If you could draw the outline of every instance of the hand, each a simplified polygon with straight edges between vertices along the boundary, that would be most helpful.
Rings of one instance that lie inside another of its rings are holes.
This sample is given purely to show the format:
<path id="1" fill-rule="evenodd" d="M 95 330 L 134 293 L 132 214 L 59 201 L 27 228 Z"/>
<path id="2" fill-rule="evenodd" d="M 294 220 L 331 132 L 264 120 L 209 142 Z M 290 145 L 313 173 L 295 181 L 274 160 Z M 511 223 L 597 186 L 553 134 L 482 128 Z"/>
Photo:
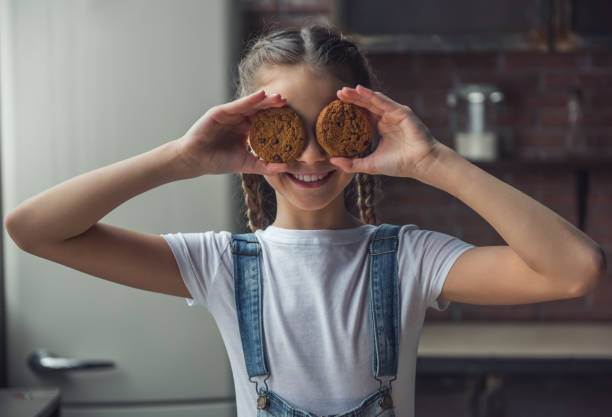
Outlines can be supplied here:
<path id="1" fill-rule="evenodd" d="M 353 103 L 370 111 L 375 125 L 380 135 L 380 139 L 376 150 L 364 158 L 348 158 L 336 157 L 330 158 L 330 162 L 347 172 L 362 172 L 370 174 L 403 177 L 417 177 L 420 170 L 425 169 L 430 160 L 435 157 L 436 147 L 439 142 L 432 136 L 427 128 L 408 106 L 402 105 L 394 101 L 380 92 L 375 92 L 358 84 L 356 88 L 345 87 L 337 92 L 337 97 L 343 101 Z"/>
<path id="2" fill-rule="evenodd" d="M 181 158 L 185 163 L 185 178 L 191 178 L 207 174 L 220 174 L 237 172 L 267 175 L 275 175 L 288 169 L 287 164 L 269 162 L 259 159 L 247 150 L 246 143 L 253 115 L 259 110 L 271 107 L 283 107 L 286 103 L 286 99 L 277 94 L 266 95 L 264 89 L 228 103 L 211 107 L 178 141 L 178 151 Z"/>

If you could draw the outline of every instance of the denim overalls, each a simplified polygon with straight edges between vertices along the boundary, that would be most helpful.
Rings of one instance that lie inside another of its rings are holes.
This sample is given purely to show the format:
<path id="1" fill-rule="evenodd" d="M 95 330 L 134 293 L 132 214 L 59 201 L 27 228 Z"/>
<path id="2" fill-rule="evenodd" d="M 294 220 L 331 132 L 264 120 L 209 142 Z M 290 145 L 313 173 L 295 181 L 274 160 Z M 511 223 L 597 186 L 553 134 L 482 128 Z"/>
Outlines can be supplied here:
<path id="1" fill-rule="evenodd" d="M 369 301 L 372 341 L 372 372 L 375 379 L 379 381 L 379 389 L 364 397 L 356 407 L 333 415 L 337 417 L 395 417 L 393 402 L 391 396 L 391 381 L 396 380 L 399 343 L 399 304 L 397 262 L 398 234 L 400 226 L 385 224 L 380 224 L 376 229 L 369 243 Z M 235 296 L 241 339 L 249 381 L 254 383 L 257 396 L 257 416 L 286 417 L 319 417 L 314 414 L 296 407 L 269 389 L 265 381 L 269 378 L 263 334 L 262 305 L 262 294 L 260 270 L 260 245 L 254 233 L 232 235 L 232 251 L 233 255 Z M 265 388 L 258 388 L 257 381 L 251 381 L 252 377 L 264 375 Z M 381 376 L 392 376 L 387 387 L 382 386 Z"/>

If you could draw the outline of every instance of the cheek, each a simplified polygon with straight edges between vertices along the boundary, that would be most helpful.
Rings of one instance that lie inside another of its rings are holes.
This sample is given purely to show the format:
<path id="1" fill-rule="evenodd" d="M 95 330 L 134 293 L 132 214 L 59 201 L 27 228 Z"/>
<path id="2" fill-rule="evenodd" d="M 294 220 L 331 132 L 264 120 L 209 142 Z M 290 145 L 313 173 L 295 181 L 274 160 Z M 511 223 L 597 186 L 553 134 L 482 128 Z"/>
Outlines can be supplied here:
<path id="1" fill-rule="evenodd" d="M 265 175 L 263 176 L 268 185 L 270 185 L 276 192 L 277 187 L 275 186 L 280 183 L 280 176 L 282 175 L 270 176 Z"/>
<path id="2" fill-rule="evenodd" d="M 348 186 L 356 175 L 355 173 L 343 173 L 342 176 L 342 182 L 345 187 Z"/>

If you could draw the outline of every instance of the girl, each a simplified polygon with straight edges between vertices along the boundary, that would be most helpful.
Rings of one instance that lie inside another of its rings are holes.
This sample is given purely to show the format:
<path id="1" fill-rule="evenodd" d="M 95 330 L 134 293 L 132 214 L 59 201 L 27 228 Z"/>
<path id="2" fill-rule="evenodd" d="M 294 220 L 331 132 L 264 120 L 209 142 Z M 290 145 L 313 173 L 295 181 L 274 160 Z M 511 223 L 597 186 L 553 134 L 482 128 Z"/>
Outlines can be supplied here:
<path id="1" fill-rule="evenodd" d="M 605 259 L 599 245 L 560 216 L 523 193 L 483 171 L 434 138 L 409 108 L 372 89 L 375 79 L 366 60 L 354 43 L 332 28 L 317 25 L 274 32 L 254 41 L 239 66 L 239 99 L 210 108 L 183 136 L 145 153 L 70 179 L 23 202 L 4 219 L 8 233 L 23 250 L 87 273 L 128 286 L 187 298 L 188 303 L 204 305 L 214 316 L 227 349 L 235 384 L 238 416 L 322 415 L 365 416 L 412 416 L 416 357 L 419 334 L 427 307 L 445 310 L 451 301 L 476 304 L 519 304 L 578 297 L 592 290 L 605 269 Z M 203 175 L 241 173 L 251 234 L 233 236 L 229 231 L 148 235 L 100 223 L 99 219 L 130 198 L 169 182 Z M 411 177 L 449 193 L 476 211 L 497 230 L 509 245 L 476 247 L 444 233 L 422 230 L 414 225 L 376 225 L 377 175 Z M 376 148 L 357 158 L 327 158 L 314 135 L 316 116 L 335 97 L 368 109 L 379 135 Z M 295 162 L 267 163 L 248 152 L 247 143 L 252 116 L 261 109 L 290 105 L 303 119 L 308 131 L 306 147 Z M 306 184 L 311 175 L 325 178 Z M 356 203 L 359 217 L 351 213 Z"/>

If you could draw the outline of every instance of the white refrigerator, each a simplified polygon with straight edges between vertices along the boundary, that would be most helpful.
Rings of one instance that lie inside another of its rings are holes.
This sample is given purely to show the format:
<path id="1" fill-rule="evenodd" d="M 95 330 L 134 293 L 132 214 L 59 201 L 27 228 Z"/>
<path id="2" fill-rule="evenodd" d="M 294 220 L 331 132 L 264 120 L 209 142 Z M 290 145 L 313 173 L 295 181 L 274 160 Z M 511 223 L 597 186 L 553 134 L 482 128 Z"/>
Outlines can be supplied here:
<path id="1" fill-rule="evenodd" d="M 230 100 L 235 43 L 240 29 L 233 2 L 219 0 L 0 0 L 1 160 L 3 216 L 27 198 L 76 175 L 137 155 L 181 136 L 210 107 Z M 179 417 L 236 416 L 233 382 L 225 348 L 212 316 L 203 307 L 188 307 L 184 299 L 130 288 L 91 276 L 21 251 L 5 232 L 3 237 L 8 377 L 8 387 L 60 387 L 62 417 L 141 417 L 170 416 Z M 227 175 L 213 175 L 168 184 L 149 191 L 121 205 L 100 221 L 146 233 L 194 232 L 232 229 L 232 178 Z M 67 358 L 68 370 L 42 371 L 32 364 L 50 362 L 42 357 Z"/>

